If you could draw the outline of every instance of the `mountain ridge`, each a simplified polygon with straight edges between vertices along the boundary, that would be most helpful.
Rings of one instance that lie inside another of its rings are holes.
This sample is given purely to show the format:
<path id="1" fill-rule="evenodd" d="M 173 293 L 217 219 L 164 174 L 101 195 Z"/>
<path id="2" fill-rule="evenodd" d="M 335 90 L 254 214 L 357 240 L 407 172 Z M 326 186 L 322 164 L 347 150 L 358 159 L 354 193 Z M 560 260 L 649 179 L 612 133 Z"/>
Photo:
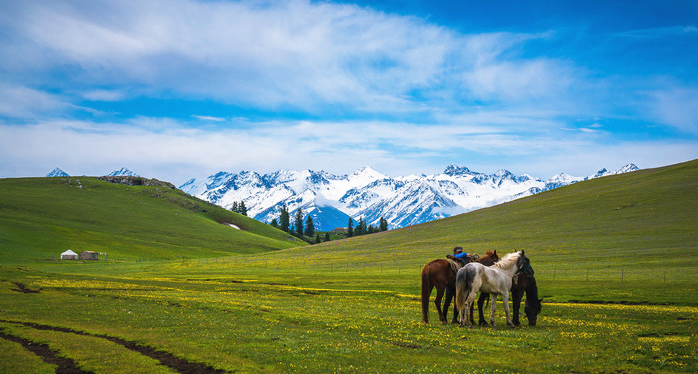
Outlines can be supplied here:
<path id="1" fill-rule="evenodd" d="M 113 177 L 118 176 L 140 177 L 141 176 L 125 167 L 120 168 L 122 169 L 115 170 L 109 173 L 104 175 L 105 176 Z M 50 172 L 46 174 L 46 177 L 69 177 L 71 176 L 60 168 L 56 167 Z"/>
<path id="2" fill-rule="evenodd" d="M 303 170 L 299 171 L 281 170 L 263 175 L 250 171 L 235 173 L 221 171 L 204 179 L 191 179 L 178 187 L 184 192 L 228 209 L 236 202 L 244 201 L 250 216 L 265 223 L 279 217 L 282 205 L 286 205 L 291 214 L 301 208 L 305 215 L 312 216 L 316 229 L 326 231 L 346 226 L 350 216 L 355 222 L 362 218 L 369 224 L 376 225 L 381 217 L 387 220 L 390 228 L 401 228 L 491 206 L 581 181 L 639 170 L 635 164 L 628 164 L 614 171 L 603 169 L 588 177 L 576 177 L 561 173 L 545 181 L 526 174 L 518 176 L 505 169 L 501 169 L 492 174 L 481 173 L 451 163 L 446 167 L 443 173 L 430 175 L 410 175 L 391 178 L 368 166 L 359 169 L 353 173 L 339 176 L 323 171 Z M 326 208 L 327 214 L 321 208 Z"/>

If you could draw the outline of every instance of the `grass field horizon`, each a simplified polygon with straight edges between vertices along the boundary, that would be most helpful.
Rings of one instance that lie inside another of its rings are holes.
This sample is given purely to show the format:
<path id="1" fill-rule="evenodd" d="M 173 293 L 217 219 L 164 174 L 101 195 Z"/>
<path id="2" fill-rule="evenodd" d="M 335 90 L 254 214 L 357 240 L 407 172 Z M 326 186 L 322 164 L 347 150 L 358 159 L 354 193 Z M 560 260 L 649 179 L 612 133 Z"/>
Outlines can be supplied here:
<path id="1" fill-rule="evenodd" d="M 115 215 L 111 221 L 96 219 L 104 210 L 51 224 L 39 205 L 20 206 L 31 194 L 21 180 L 0 180 L 0 190 L 14 183 L 15 193 L 0 195 L 1 226 L 0 245 L 3 256 L 18 256 L 0 261 L 0 333 L 47 346 L 57 355 L 71 358 L 80 369 L 96 372 L 175 372 L 179 369 L 120 343 L 153 348 L 191 362 L 230 372 L 484 372 L 630 372 L 693 372 L 697 371 L 698 305 L 698 160 L 587 181 L 496 206 L 412 227 L 311 246 L 295 247 L 281 236 L 268 240 L 278 247 L 260 249 L 258 240 L 223 237 L 238 244 L 234 251 L 215 239 L 208 249 L 207 239 L 162 214 L 192 212 L 185 222 L 205 222 L 198 227 L 230 235 L 210 214 L 168 204 L 152 190 L 98 185 L 89 192 L 52 181 L 39 183 L 46 203 L 59 196 L 67 200 L 48 209 L 54 217 L 75 202 L 91 206 L 103 199 Z M 419 270 L 428 261 L 446 256 L 456 244 L 478 254 L 492 248 L 503 254 L 522 249 L 532 261 L 544 305 L 536 327 L 505 328 L 500 300 L 496 327 L 467 329 L 438 324 L 433 302 L 430 306 L 432 324 L 421 323 Z M 105 246 L 124 247 L 125 263 L 45 261 L 45 253 L 31 257 L 32 251 L 80 239 L 87 248 L 95 237 Z M 56 369 L 15 341 L 0 338 L 0 372 L 52 372 Z M 129 198 L 144 209 L 138 221 L 140 237 L 149 239 L 140 247 L 131 247 L 135 240 L 119 239 L 118 230 L 104 226 L 109 222 L 119 223 L 118 229 L 128 228 L 128 213 L 118 208 Z M 194 248 L 185 257 L 167 252 L 180 250 L 167 235 Z M 146 227 L 174 234 L 143 234 Z M 138 254 L 141 247 L 151 255 Z"/>

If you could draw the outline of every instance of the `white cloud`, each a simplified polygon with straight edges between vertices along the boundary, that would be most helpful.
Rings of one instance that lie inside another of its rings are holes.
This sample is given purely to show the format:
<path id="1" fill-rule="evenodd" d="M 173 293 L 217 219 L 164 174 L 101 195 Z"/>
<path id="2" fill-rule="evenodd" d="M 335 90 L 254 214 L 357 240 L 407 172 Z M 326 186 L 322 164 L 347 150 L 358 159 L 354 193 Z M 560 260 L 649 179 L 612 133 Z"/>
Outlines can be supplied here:
<path id="1" fill-rule="evenodd" d="M 221 117 L 210 116 L 200 115 L 192 115 L 193 118 L 203 121 L 219 122 L 223 122 L 227 120 L 226 119 Z"/>
<path id="2" fill-rule="evenodd" d="M 566 93 L 574 82 L 572 69 L 566 67 L 558 61 L 538 59 L 529 61 L 504 62 L 490 61 L 490 63 L 464 74 L 464 79 L 468 88 L 475 97 L 482 99 L 505 99 L 509 101 L 537 101 L 541 98 L 554 98 L 561 93 Z"/>
<path id="3" fill-rule="evenodd" d="M 45 92 L 27 87 L 0 82 L 0 115 L 14 117 L 35 117 L 49 113 L 70 108 L 71 105 L 58 96 Z"/>
<path id="4" fill-rule="evenodd" d="M 574 73 L 566 64 L 550 59 L 513 59 L 521 45 L 529 41 L 550 38 L 552 34 L 525 34 L 503 33 L 463 35 L 414 17 L 391 15 L 352 5 L 291 1 L 264 3 L 253 1 L 225 2 L 199 2 L 188 0 L 157 0 L 153 1 L 93 1 L 88 4 L 71 2 L 37 1 L 9 9 L 15 43 L 34 50 L 26 55 L 37 56 L 25 74 L 49 72 L 57 68 L 68 69 L 74 84 L 90 86 L 119 85 L 132 87 L 131 95 L 174 92 L 187 97 L 205 97 L 224 102 L 251 105 L 267 109 L 291 107 L 315 112 L 327 104 L 344 106 L 349 110 L 396 112 L 427 110 L 446 101 L 461 100 L 465 92 L 479 99 L 548 98 L 565 89 Z M 85 96 L 92 99 L 116 100 L 125 92 L 94 89 Z M 418 103 L 428 97 L 433 98 L 434 104 Z M 415 91 L 421 92 L 419 101 L 411 97 Z M 26 57 L 7 55 L 7 59 L 22 59 Z"/>
<path id="5" fill-rule="evenodd" d="M 698 88 L 672 88 L 656 92 L 653 96 L 654 101 L 651 106 L 653 111 L 652 116 L 661 123 L 669 125 L 681 131 L 695 135 L 698 135 Z"/>
<path id="6" fill-rule="evenodd" d="M 128 96 L 124 91 L 120 90 L 109 90 L 99 89 L 97 90 L 92 90 L 83 94 L 83 97 L 86 99 L 96 101 L 118 101 Z"/>

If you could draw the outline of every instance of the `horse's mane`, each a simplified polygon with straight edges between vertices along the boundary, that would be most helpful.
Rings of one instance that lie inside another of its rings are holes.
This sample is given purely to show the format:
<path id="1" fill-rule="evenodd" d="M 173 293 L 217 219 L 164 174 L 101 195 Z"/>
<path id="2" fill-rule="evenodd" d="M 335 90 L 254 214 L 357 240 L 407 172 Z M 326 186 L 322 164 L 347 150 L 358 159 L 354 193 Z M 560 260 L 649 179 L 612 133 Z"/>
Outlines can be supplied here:
<path id="1" fill-rule="evenodd" d="M 506 255 L 499 261 L 493 265 L 498 267 L 502 269 L 507 269 L 513 266 L 515 266 L 521 254 L 521 252 L 514 252 Z"/>

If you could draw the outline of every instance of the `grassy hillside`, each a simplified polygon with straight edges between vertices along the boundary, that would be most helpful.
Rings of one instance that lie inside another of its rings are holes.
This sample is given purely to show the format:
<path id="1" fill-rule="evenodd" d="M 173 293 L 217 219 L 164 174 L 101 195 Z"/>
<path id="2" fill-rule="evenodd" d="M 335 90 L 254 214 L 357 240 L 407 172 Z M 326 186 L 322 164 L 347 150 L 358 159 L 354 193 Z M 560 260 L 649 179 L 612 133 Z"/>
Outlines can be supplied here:
<path id="1" fill-rule="evenodd" d="M 107 253 L 110 259 L 181 258 L 224 256 L 232 254 L 263 252 L 301 245 L 286 234 L 267 225 L 188 196 L 181 191 L 162 186 L 130 186 L 105 182 L 95 178 L 73 177 L 65 178 L 0 179 L 0 254 L 5 261 L 20 263 L 29 260 L 54 258 L 69 248 L 75 251 L 90 250 Z M 223 222 L 235 224 L 241 231 L 222 224 Z"/>

